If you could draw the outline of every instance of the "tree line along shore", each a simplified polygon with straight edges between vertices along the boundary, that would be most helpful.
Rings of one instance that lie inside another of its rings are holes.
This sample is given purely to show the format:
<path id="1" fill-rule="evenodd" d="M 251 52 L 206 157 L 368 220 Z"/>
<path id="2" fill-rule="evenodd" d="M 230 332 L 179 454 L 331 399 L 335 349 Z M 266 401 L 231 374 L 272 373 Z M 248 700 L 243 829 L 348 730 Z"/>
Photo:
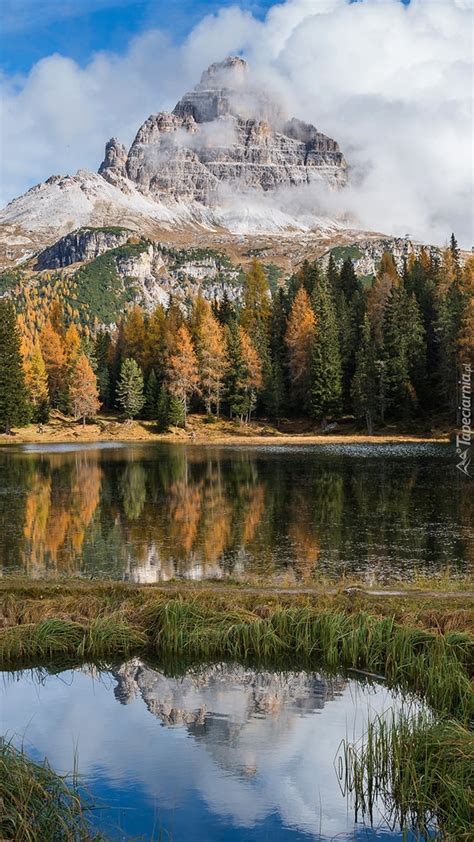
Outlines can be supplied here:
<path id="1" fill-rule="evenodd" d="M 224 418 L 243 426 L 254 422 L 281 432 L 303 418 L 315 433 L 345 432 L 347 420 L 352 426 L 351 433 L 392 435 L 400 431 L 430 436 L 430 427 L 453 428 L 459 404 L 458 383 L 463 364 L 469 359 L 473 341 L 474 257 L 462 264 L 455 236 L 443 252 L 423 250 L 407 258 L 400 272 L 390 252 L 383 255 L 375 278 L 359 278 L 349 257 L 338 267 L 332 255 L 325 270 L 318 261 L 305 263 L 284 285 L 271 284 L 262 265 L 255 259 L 246 275 L 241 297 L 231 301 L 227 295 L 211 302 L 200 296 L 185 301 L 171 300 L 167 309 L 159 304 L 151 313 L 131 304 L 118 324 L 110 328 L 84 323 L 58 287 L 56 298 L 37 296 L 26 285 L 18 312 L 7 295 L 0 299 L 0 426 L 6 434 L 31 422 L 41 431 L 55 411 L 81 422 L 94 421 L 100 413 L 120 413 L 123 421 L 153 422 L 155 433 L 188 428 L 189 413 L 204 413 L 209 422 Z"/>

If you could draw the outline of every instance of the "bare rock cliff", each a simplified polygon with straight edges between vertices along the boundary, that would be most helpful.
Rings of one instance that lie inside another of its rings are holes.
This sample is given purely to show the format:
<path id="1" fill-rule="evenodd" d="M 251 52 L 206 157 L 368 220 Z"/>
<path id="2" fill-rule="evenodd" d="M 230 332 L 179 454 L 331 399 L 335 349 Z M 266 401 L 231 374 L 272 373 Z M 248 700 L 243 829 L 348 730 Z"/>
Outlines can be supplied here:
<path id="1" fill-rule="evenodd" d="M 200 83 L 177 103 L 172 113 L 163 112 L 150 116 L 140 128 L 127 155 L 123 146 L 113 139 L 107 143 L 105 158 L 98 172 L 115 185 L 118 178 L 129 178 L 141 192 L 157 200 L 197 201 L 211 206 L 218 203 L 220 189 L 228 185 L 243 190 L 269 191 L 278 187 L 305 184 L 323 179 L 336 187 L 346 183 L 346 163 L 336 141 L 319 132 L 314 126 L 295 119 L 285 121 L 281 109 L 264 94 L 252 88 L 250 73 L 244 59 L 230 57 L 223 62 L 211 65 L 202 75 Z"/>

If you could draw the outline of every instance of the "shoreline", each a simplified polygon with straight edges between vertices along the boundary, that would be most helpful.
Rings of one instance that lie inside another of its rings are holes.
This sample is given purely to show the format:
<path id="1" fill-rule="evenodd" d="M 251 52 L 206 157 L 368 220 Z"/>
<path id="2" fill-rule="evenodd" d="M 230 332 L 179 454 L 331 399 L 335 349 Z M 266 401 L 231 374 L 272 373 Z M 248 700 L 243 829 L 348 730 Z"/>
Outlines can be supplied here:
<path id="1" fill-rule="evenodd" d="M 322 432 L 284 432 L 266 425 L 254 423 L 248 427 L 231 422 L 222 420 L 209 424 L 202 417 L 192 416 L 187 430 L 176 428 L 170 432 L 164 433 L 157 432 L 153 422 L 137 421 L 128 424 L 114 419 L 109 419 L 84 427 L 76 422 L 67 420 L 49 422 L 39 433 L 37 424 L 15 430 L 12 435 L 0 434 L 0 448 L 28 444 L 88 444 L 92 445 L 111 444 L 159 444 L 163 443 L 187 445 L 191 447 L 200 446 L 307 446 L 329 444 L 413 444 L 438 443 L 449 444 L 451 433 L 439 429 L 431 434 L 394 431 L 383 431 L 371 435 L 353 430 Z"/>

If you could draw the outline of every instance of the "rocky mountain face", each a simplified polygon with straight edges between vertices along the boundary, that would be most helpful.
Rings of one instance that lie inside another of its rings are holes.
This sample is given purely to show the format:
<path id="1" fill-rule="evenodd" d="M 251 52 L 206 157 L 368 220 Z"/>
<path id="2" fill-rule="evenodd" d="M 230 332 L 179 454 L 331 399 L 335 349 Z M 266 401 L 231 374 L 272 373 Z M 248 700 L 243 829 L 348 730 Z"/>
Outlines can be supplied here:
<path id="1" fill-rule="evenodd" d="M 96 173 L 81 169 L 74 176 L 53 176 L 12 201 L 0 214 L 0 261 L 5 267 L 26 259 L 62 236 L 82 227 L 124 226 L 154 239 L 172 240 L 177 230 L 193 236 L 204 230 L 213 236 L 225 231 L 233 236 L 308 232 L 326 235 L 346 228 L 346 222 L 311 213 L 287 212 L 285 204 L 268 199 L 280 189 L 293 189 L 319 183 L 338 189 L 347 182 L 347 165 L 338 144 L 311 125 L 296 119 L 287 119 L 280 106 L 255 86 L 246 63 L 241 58 L 231 57 L 212 66 L 202 74 L 200 83 L 177 103 L 172 113 L 160 112 L 150 117 L 142 124 L 129 150 L 115 138 L 107 142 L 104 160 Z"/>
<path id="2" fill-rule="evenodd" d="M 84 228 L 73 232 L 60 239 L 55 243 L 40 253 L 37 257 L 34 267 L 35 271 L 61 269 L 76 263 L 92 260 L 111 249 L 119 247 L 128 241 L 133 233 L 127 228 L 110 228 Z"/>
<path id="3" fill-rule="evenodd" d="M 195 248 L 180 250 L 139 236 L 128 228 L 83 228 L 65 236 L 38 254 L 32 267 L 30 283 L 41 282 L 41 273 L 67 269 L 67 273 L 76 282 L 79 299 L 84 300 L 84 288 L 100 284 L 100 278 L 107 277 L 115 292 L 111 292 L 109 304 L 101 307 L 101 312 L 91 314 L 113 324 L 123 311 L 123 299 L 135 301 L 150 311 L 159 303 L 167 306 L 170 296 L 183 301 L 200 293 L 211 300 L 222 298 L 225 292 L 230 300 L 235 300 L 242 293 L 241 269 L 223 254 L 215 250 Z M 102 306 L 107 293 L 102 289 Z"/>
<path id="4" fill-rule="evenodd" d="M 320 132 L 314 126 L 295 119 L 282 123 L 278 107 L 251 90 L 247 63 L 239 58 L 231 57 L 219 64 L 213 65 L 203 73 L 200 84 L 178 102 L 172 113 L 161 112 L 148 118 L 139 130 L 129 152 L 114 138 L 107 143 L 105 158 L 98 172 L 113 184 L 120 184 L 124 178 L 132 181 L 142 193 L 161 201 L 169 199 L 195 201 L 211 206 L 219 201 L 219 188 L 230 184 L 241 190 L 269 191 L 278 187 L 306 184 L 323 179 L 337 187 L 346 183 L 346 163 L 337 143 Z"/>

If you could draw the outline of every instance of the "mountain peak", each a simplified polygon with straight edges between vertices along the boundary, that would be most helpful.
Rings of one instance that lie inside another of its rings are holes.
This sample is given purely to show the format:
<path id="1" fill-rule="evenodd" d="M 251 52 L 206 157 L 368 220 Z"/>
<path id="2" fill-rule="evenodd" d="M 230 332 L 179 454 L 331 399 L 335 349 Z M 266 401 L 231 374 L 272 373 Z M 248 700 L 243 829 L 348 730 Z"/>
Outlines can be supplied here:
<path id="1" fill-rule="evenodd" d="M 32 189 L 24 196 L 14 200 L 1 214 L 0 221 L 12 227 L 11 240 L 18 239 L 18 227 L 33 233 L 20 248 L 23 255 L 31 249 L 31 240 L 38 242 L 37 231 L 45 231 L 43 243 L 47 245 L 53 231 L 65 234 L 80 226 L 118 224 L 141 230 L 167 224 L 198 222 L 234 231 L 310 230 L 321 227 L 321 217 L 312 198 L 310 209 L 288 212 L 289 190 L 315 183 L 338 188 L 347 181 L 347 166 L 337 142 L 320 132 L 314 125 L 295 119 L 288 120 L 244 60 L 238 56 L 229 56 L 222 61 L 209 65 L 192 91 L 184 95 L 171 113 L 162 112 L 149 116 L 138 130 L 129 150 L 113 136 L 106 144 L 104 159 L 96 173 L 81 170 L 74 176 L 57 176 Z M 265 194 L 275 193 L 281 187 L 285 191 L 268 200 Z"/>
<path id="2" fill-rule="evenodd" d="M 196 86 L 195 90 L 203 90 L 228 88 L 234 90 L 239 88 L 246 84 L 249 68 L 247 62 L 239 56 L 228 56 L 223 61 L 212 64 L 202 73 L 200 83 Z"/>

